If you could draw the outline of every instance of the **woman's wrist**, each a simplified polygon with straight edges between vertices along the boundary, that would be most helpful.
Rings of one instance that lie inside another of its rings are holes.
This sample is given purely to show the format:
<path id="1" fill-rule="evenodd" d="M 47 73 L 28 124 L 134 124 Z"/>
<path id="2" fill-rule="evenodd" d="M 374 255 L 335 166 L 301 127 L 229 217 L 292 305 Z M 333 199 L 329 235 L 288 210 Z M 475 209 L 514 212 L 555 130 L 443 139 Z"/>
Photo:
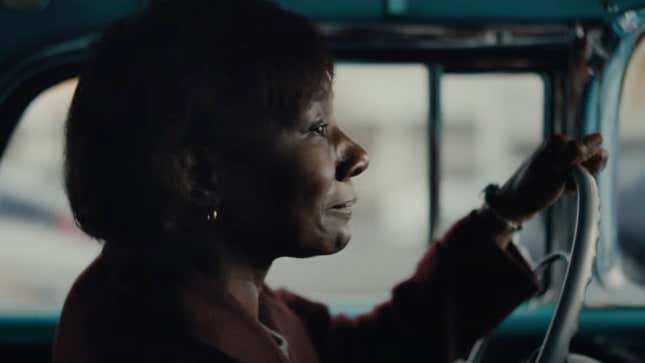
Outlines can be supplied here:
<path id="1" fill-rule="evenodd" d="M 523 219 L 513 206 L 512 199 L 502 193 L 500 187 L 495 184 L 490 184 L 484 190 L 484 203 L 478 212 L 490 227 L 493 232 L 496 243 L 500 248 L 505 249 L 511 241 L 515 233 L 519 232 L 522 228 Z"/>
<path id="2" fill-rule="evenodd" d="M 519 232 L 522 228 L 522 223 L 512 219 L 507 218 L 503 213 L 498 212 L 495 208 L 487 204 L 489 203 L 485 203 L 481 208 L 482 212 L 489 214 L 491 218 L 495 219 L 498 224 L 502 226 L 502 228 L 511 232 Z"/>
<path id="3" fill-rule="evenodd" d="M 484 197 L 484 206 L 490 209 L 492 213 L 512 226 L 518 226 L 521 228 L 522 223 L 528 219 L 526 212 L 522 212 L 519 207 L 519 204 L 501 188 L 495 184 L 490 184 L 483 189 Z"/>
<path id="4" fill-rule="evenodd" d="M 514 234 L 521 228 L 513 228 L 507 221 L 503 219 L 487 205 L 485 204 L 476 212 L 486 225 L 488 230 L 492 235 L 492 237 L 495 242 L 501 249 L 505 250 L 512 239 Z"/>

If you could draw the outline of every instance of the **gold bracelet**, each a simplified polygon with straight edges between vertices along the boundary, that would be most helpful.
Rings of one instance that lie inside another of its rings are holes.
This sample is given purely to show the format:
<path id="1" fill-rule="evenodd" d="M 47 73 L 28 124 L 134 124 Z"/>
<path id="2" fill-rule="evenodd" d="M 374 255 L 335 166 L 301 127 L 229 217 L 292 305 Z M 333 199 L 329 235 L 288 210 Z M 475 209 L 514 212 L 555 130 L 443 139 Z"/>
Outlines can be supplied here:
<path id="1" fill-rule="evenodd" d="M 491 215 L 493 215 L 497 221 L 504 226 L 504 228 L 514 233 L 519 231 L 523 228 L 521 223 L 512 221 L 504 217 L 493 208 L 490 204 L 491 197 L 499 191 L 500 187 L 496 184 L 490 184 L 485 187 L 483 191 L 484 197 L 484 204 L 482 208 L 486 211 L 489 211 Z"/>
<path id="2" fill-rule="evenodd" d="M 502 216 L 487 203 L 485 202 L 481 209 L 485 212 L 488 212 L 507 230 L 514 233 L 522 230 L 522 224 L 517 222 L 512 221 Z"/>

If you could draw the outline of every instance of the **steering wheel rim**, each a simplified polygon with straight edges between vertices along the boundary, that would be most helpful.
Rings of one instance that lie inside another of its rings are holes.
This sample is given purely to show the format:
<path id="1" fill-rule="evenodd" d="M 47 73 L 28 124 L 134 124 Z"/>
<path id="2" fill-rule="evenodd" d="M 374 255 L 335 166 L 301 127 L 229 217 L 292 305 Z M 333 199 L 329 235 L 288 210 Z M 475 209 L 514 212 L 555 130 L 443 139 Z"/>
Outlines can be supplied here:
<path id="1" fill-rule="evenodd" d="M 535 362 L 540 363 L 565 363 L 569 354 L 569 347 L 571 340 L 578 330 L 579 314 L 583 306 L 586 290 L 591 280 L 593 263 L 596 253 L 596 248 L 599 235 L 598 226 L 600 220 L 598 190 L 595 180 L 591 174 L 582 166 L 576 166 L 572 173 L 577 189 L 577 209 L 574 236 L 570 254 L 570 262 L 567 268 L 564 281 L 554 314 Z"/>

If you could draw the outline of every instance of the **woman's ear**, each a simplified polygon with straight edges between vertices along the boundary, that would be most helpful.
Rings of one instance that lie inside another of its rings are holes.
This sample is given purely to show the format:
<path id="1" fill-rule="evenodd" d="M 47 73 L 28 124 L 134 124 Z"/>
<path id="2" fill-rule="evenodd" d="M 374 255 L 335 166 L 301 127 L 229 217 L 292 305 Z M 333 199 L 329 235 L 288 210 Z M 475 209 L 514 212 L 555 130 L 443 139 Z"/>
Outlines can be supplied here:
<path id="1" fill-rule="evenodd" d="M 208 211 L 217 208 L 221 199 L 218 193 L 217 161 L 210 149 L 202 148 L 201 149 L 188 151 L 184 153 L 184 165 L 187 172 L 188 184 L 188 192 L 189 202 L 197 207 L 206 209 Z"/>
<path id="2" fill-rule="evenodd" d="M 208 223 L 212 219 L 213 211 L 218 208 L 220 201 L 218 192 L 215 162 L 206 150 L 190 150 L 186 149 L 173 155 L 163 166 L 161 174 L 167 189 L 163 197 L 167 198 L 162 222 L 166 230 L 172 229 L 193 228 L 199 224 Z"/>

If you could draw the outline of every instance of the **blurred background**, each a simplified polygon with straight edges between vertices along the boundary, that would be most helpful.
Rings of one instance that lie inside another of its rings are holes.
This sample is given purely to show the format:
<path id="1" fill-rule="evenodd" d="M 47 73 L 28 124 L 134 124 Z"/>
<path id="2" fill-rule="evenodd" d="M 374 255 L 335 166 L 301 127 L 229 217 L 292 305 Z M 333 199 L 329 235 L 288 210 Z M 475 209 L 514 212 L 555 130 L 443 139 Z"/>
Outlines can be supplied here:
<path id="1" fill-rule="evenodd" d="M 303 260 L 279 259 L 269 276 L 269 285 L 284 286 L 317 300 L 340 306 L 363 306 L 377 303 L 387 298 L 393 285 L 410 275 L 429 244 L 429 136 L 432 131 L 428 129 L 430 80 L 428 68 L 422 64 L 338 64 L 335 85 L 335 113 L 340 126 L 370 152 L 371 168 L 355 180 L 359 200 L 352 223 L 354 236 L 349 246 L 340 254 Z M 0 164 L 0 287 L 0 311 L 59 310 L 71 283 L 100 250 L 101 244 L 87 237 L 75 227 L 64 192 L 62 177 L 63 135 L 65 118 L 77 81 L 71 79 L 47 90 L 35 99 L 26 111 Z M 541 142 L 543 137 L 544 81 L 538 74 L 447 74 L 442 77 L 440 88 L 443 121 L 440 129 L 442 141 L 440 158 L 441 172 L 438 229 L 434 235 L 439 236 L 457 220 L 482 203 L 480 191 L 489 183 L 502 183 Z M 638 65 L 628 79 L 621 115 L 620 197 L 628 200 L 645 195 L 645 168 L 638 158 L 645 154 L 645 123 L 641 121 L 645 106 L 640 100 L 643 92 L 644 65 Z M 517 239 L 535 259 L 544 254 L 545 236 L 542 218 L 537 217 L 527 225 Z M 645 235 L 637 219 L 620 228 L 631 232 L 637 244 Z"/>

